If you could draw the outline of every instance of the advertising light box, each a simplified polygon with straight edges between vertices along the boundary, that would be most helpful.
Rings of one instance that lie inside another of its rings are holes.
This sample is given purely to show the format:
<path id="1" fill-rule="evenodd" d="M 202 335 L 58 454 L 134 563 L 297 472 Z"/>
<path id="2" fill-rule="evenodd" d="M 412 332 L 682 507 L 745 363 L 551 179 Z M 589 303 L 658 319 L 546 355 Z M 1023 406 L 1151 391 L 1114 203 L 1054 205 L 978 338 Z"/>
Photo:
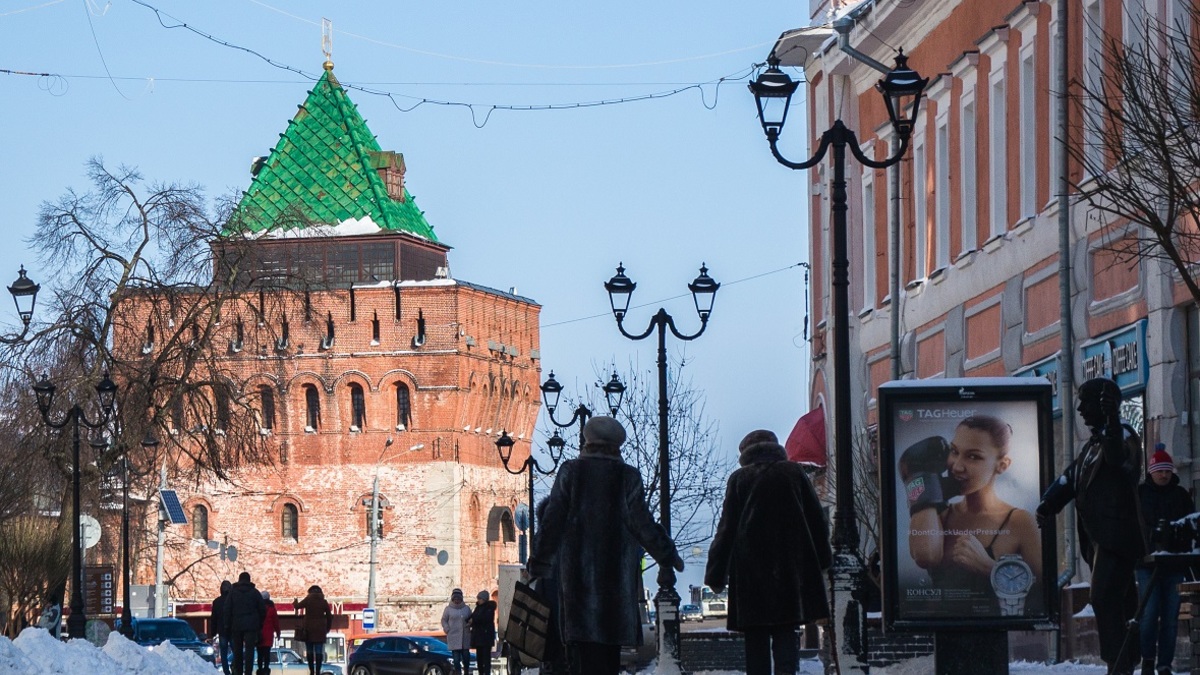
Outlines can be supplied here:
<path id="1" fill-rule="evenodd" d="M 1057 616 L 1055 584 L 1057 569 L 1054 530 L 1039 530 L 1034 516 L 1042 491 L 1053 477 L 1052 386 L 1044 377 L 973 378 L 888 382 L 879 389 L 882 561 L 885 628 L 902 631 L 1005 629 L 1023 630 L 1047 627 Z"/>

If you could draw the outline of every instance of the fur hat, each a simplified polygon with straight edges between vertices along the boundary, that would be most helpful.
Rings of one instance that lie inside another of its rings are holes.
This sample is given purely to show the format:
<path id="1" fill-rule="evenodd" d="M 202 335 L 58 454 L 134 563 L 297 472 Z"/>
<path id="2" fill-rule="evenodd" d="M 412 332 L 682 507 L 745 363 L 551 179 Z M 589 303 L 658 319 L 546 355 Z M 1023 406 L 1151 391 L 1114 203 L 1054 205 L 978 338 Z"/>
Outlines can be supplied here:
<path id="1" fill-rule="evenodd" d="M 778 444 L 778 439 L 775 433 L 768 430 L 755 430 L 746 435 L 738 445 L 739 452 L 743 452 L 752 446 L 762 443 L 769 443 Z"/>
<path id="2" fill-rule="evenodd" d="M 1165 450 L 1165 444 L 1160 443 L 1155 446 L 1155 451 L 1152 455 L 1148 470 L 1151 473 L 1162 470 L 1166 470 L 1174 472 L 1175 468 L 1172 458 Z"/>
<path id="3" fill-rule="evenodd" d="M 476 597 L 477 601 L 481 602 L 485 602 L 490 600 L 490 594 L 485 590 L 481 590 Z"/>
<path id="4" fill-rule="evenodd" d="M 590 419 L 585 425 L 583 431 L 583 436 L 586 442 L 590 444 L 619 448 L 626 441 L 626 433 L 622 425 L 612 417 L 606 416 L 598 416 Z"/>
<path id="5" fill-rule="evenodd" d="M 261 593 L 261 594 L 264 600 L 268 600 L 270 599 L 270 595 L 269 591 L 265 590 L 264 589 Z"/>
<path id="6" fill-rule="evenodd" d="M 452 590 L 451 599 L 457 599 L 461 600 L 463 597 L 463 593 L 461 589 L 456 588 Z"/>

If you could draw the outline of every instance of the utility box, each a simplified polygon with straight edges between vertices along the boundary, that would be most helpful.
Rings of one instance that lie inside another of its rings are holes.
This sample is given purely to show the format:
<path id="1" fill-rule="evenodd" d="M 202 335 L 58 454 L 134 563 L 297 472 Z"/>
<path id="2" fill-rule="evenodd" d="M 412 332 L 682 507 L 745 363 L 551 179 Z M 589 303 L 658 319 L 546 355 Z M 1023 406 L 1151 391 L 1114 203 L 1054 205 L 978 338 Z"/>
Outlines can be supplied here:
<path id="1" fill-rule="evenodd" d="M 151 618 L 154 616 L 155 602 L 155 585 L 130 585 L 131 607 L 131 613 L 134 618 Z"/>

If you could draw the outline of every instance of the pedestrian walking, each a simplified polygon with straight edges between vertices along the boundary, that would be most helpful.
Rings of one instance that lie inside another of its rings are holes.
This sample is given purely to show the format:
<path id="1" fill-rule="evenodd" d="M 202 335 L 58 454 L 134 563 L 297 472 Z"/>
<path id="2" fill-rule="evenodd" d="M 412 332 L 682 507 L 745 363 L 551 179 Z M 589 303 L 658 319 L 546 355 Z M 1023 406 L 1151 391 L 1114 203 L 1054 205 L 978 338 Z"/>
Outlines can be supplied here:
<path id="1" fill-rule="evenodd" d="M 1151 566 L 1142 563 L 1135 571 L 1140 595 L 1145 599 L 1139 626 L 1142 663 L 1141 675 L 1170 675 L 1176 646 L 1179 612 L 1181 601 L 1179 586 L 1185 579 L 1184 569 L 1160 568 L 1156 577 Z M 1145 481 L 1138 487 L 1144 531 L 1152 533 L 1151 542 L 1156 550 L 1179 552 L 1180 548 L 1170 537 L 1170 523 L 1195 512 L 1191 497 L 1176 475 L 1173 460 L 1163 443 L 1158 443 L 1151 458 Z"/>
<path id="2" fill-rule="evenodd" d="M 218 644 L 219 658 L 222 669 L 224 675 L 230 675 L 231 663 L 231 652 L 228 627 L 227 600 L 232 584 L 229 580 L 223 580 L 220 585 L 220 595 L 213 600 L 210 621 L 210 630 L 218 636 Z"/>
<path id="3" fill-rule="evenodd" d="M 274 641 L 281 636 L 279 616 L 275 604 L 271 599 L 268 591 L 264 590 L 261 593 L 266 609 L 258 648 L 258 663 L 256 675 L 270 675 L 271 655 L 271 650 L 274 645 Z"/>
<path id="4" fill-rule="evenodd" d="M 232 675 L 249 675 L 253 673 L 257 646 L 259 642 L 266 611 L 265 603 L 261 594 L 252 582 L 249 572 L 241 572 L 237 582 L 232 585 L 226 602 L 227 623 L 231 641 L 232 655 Z"/>
<path id="5" fill-rule="evenodd" d="M 746 435 L 738 446 L 740 467 L 729 477 L 719 522 L 710 548 L 704 581 L 716 593 L 728 588 L 727 629 L 745 633 L 746 675 L 794 675 L 799 669 L 798 629 L 802 625 L 827 620 L 830 614 L 823 575 L 833 562 L 828 529 L 819 498 L 800 464 L 789 461 L 774 432 L 759 429 Z"/>
<path id="6" fill-rule="evenodd" d="M 467 625 L 473 611 L 464 603 L 462 590 L 456 588 L 452 591 L 449 603 L 444 609 L 441 619 L 441 626 L 446 635 L 446 642 L 451 652 L 453 667 L 456 675 L 470 675 L 470 640 L 471 636 Z"/>
<path id="7" fill-rule="evenodd" d="M 1037 509 L 1037 523 L 1042 526 L 1074 499 L 1082 551 L 1091 568 L 1091 604 L 1095 613 L 1102 660 L 1107 664 L 1109 674 L 1130 675 L 1138 658 L 1138 646 L 1126 643 L 1127 625 L 1138 609 L 1134 569 L 1145 553 L 1145 538 L 1139 513 L 1138 481 L 1141 476 L 1141 441 L 1132 427 L 1122 423 L 1119 416 L 1120 390 L 1115 381 L 1107 378 L 1092 378 L 1080 385 L 1077 411 L 1092 433 L 1077 457 L 1046 491 Z"/>
<path id="8" fill-rule="evenodd" d="M 325 659 L 325 644 L 328 634 L 332 627 L 332 612 L 320 586 L 314 585 L 309 587 L 307 595 L 302 600 L 293 600 L 293 606 L 304 612 L 299 627 L 305 647 L 305 655 L 310 675 L 319 675 Z"/>
<path id="9" fill-rule="evenodd" d="M 476 597 L 476 604 L 468 620 L 468 624 L 470 632 L 470 645 L 475 651 L 478 675 L 491 675 L 491 657 L 496 639 L 496 628 L 495 624 L 497 605 L 486 590 L 481 590 Z"/>
<path id="10" fill-rule="evenodd" d="M 560 468 L 549 497 L 539 535 L 529 562 L 529 574 L 538 578 L 551 573 L 556 555 L 560 594 L 560 628 L 568 649 L 568 660 L 572 675 L 616 675 L 620 670 L 620 647 L 640 645 L 642 637 L 639 611 L 643 548 L 659 563 L 683 571 L 683 563 L 669 534 L 654 520 L 646 505 L 643 482 L 638 470 L 622 461 L 620 450 L 626 436 L 624 428 L 612 417 L 595 416 L 586 423 L 579 458 L 565 462 Z"/>

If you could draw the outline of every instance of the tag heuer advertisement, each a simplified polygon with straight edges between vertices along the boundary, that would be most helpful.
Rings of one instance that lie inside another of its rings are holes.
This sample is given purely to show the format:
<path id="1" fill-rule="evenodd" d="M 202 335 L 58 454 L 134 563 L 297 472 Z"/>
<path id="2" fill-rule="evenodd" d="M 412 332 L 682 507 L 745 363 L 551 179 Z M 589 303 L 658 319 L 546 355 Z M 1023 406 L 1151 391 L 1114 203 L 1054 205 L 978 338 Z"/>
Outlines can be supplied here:
<path id="1" fill-rule="evenodd" d="M 1052 532 L 1039 530 L 1034 514 L 1044 486 L 1051 479 L 1053 457 L 1051 385 L 1041 378 L 966 378 L 885 383 L 880 389 L 881 494 L 884 555 L 884 620 L 889 629 L 968 628 L 1003 625 L 1016 629 L 1045 624 L 1055 612 L 1052 599 L 1057 568 Z"/>

